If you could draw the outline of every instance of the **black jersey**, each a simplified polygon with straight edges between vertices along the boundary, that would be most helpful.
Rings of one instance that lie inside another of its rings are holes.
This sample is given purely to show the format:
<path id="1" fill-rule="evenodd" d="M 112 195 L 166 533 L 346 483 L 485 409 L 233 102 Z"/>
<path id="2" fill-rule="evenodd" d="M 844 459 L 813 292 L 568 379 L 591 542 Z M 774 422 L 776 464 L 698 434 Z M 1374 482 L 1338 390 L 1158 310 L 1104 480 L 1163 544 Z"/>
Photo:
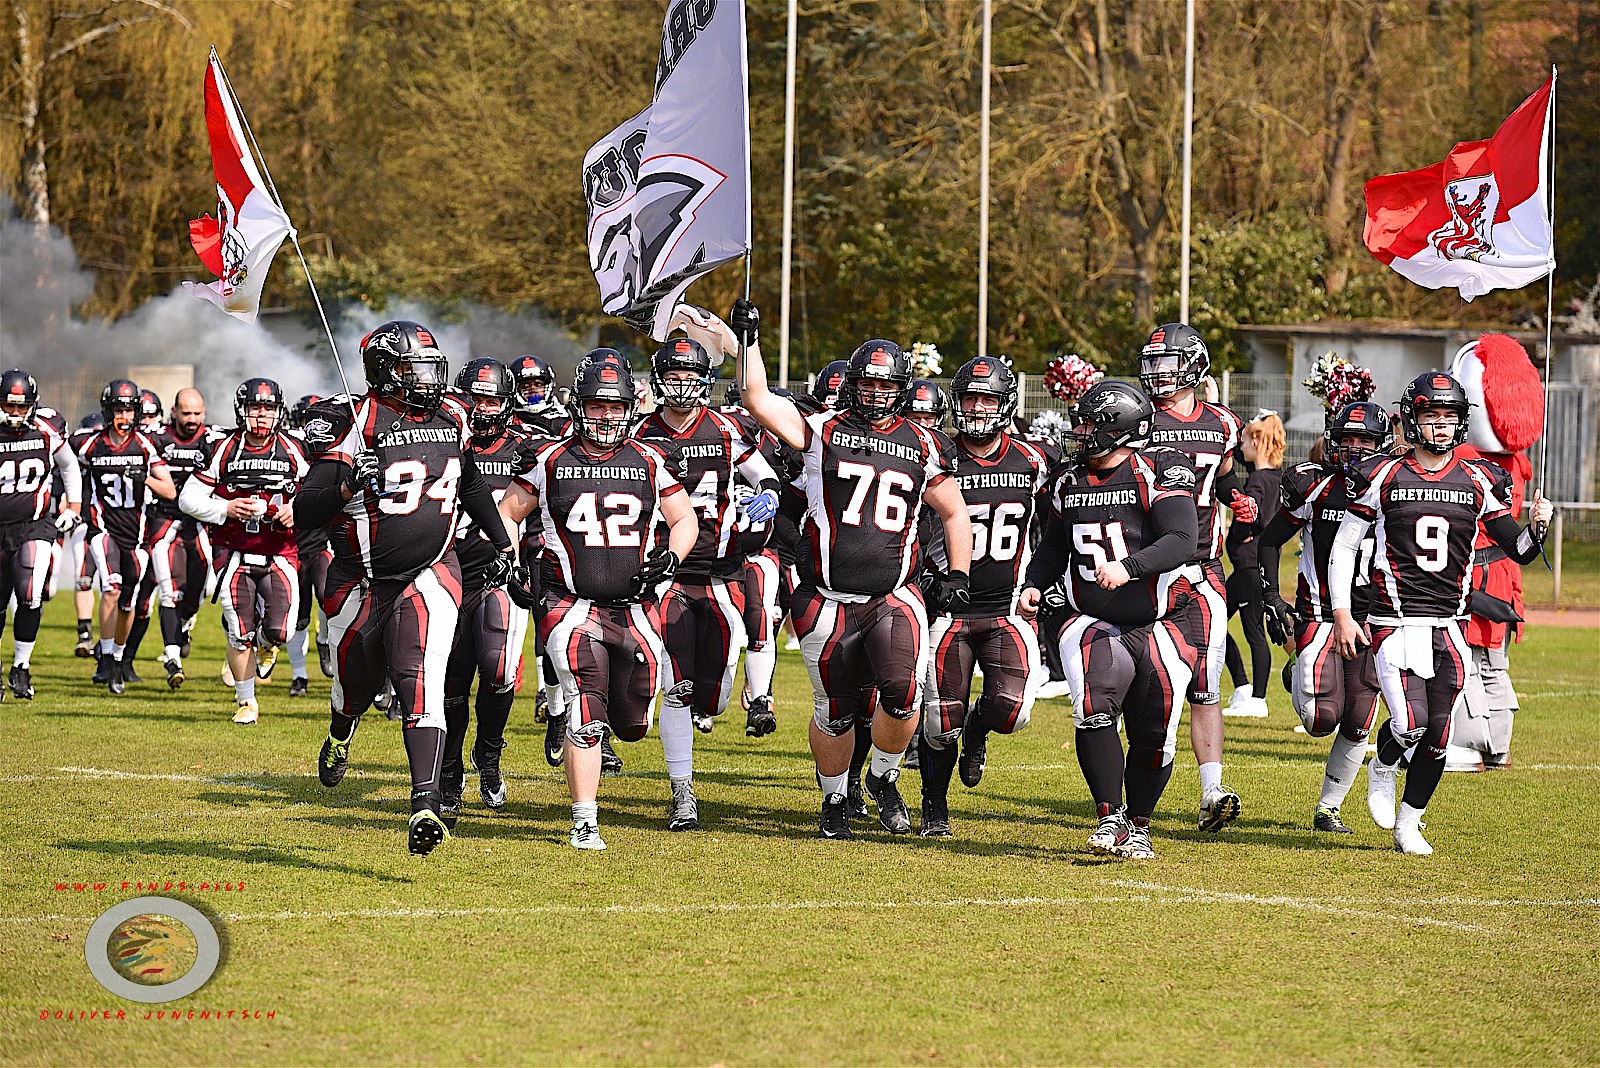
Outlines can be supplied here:
<path id="1" fill-rule="evenodd" d="M 758 426 L 748 418 L 702 407 L 682 431 L 674 429 L 659 410 L 643 419 L 634 432 L 637 439 L 657 444 L 671 461 L 697 513 L 698 534 L 695 546 L 682 563 L 682 571 L 689 575 L 729 575 L 742 570 L 744 557 L 735 541 L 740 517 L 734 483 L 742 473 L 747 483 L 755 482 L 776 489 L 776 476 L 760 453 L 761 433 Z"/>
<path id="2" fill-rule="evenodd" d="M 268 508 L 261 517 L 248 520 L 229 518 L 214 528 L 213 539 L 222 548 L 242 553 L 297 558 L 298 552 L 297 532 L 274 521 L 279 509 L 291 500 L 310 467 L 304 443 L 282 431 L 273 434 L 259 446 L 250 446 L 242 428 L 218 441 L 204 467 L 191 476 L 223 500 L 250 498 L 263 501 Z"/>
<path id="3" fill-rule="evenodd" d="M 558 403 L 544 403 L 536 408 L 521 406 L 513 407 L 512 427 L 527 437 L 533 438 L 560 439 L 570 435 L 572 427 L 570 415 L 566 409 Z"/>
<path id="4" fill-rule="evenodd" d="M 1196 481 L 1195 469 L 1184 454 L 1170 450 L 1155 449 L 1134 455 L 1104 476 L 1075 465 L 1059 472 L 1050 489 L 1051 518 L 1044 537 L 1060 541 L 1054 551 L 1066 553 L 1061 574 L 1032 576 L 1046 582 L 1060 581 L 1073 611 L 1124 626 L 1141 626 L 1171 615 L 1186 602 L 1187 583 L 1176 570 L 1136 575 L 1116 590 L 1103 590 L 1094 581 L 1097 568 L 1113 560 L 1125 560 L 1152 545 L 1169 531 L 1158 529 L 1151 513 L 1157 502 L 1167 498 L 1192 496 Z"/>
<path id="5" fill-rule="evenodd" d="M 802 529 L 809 550 L 801 555 L 813 573 L 802 576 L 829 591 L 866 596 L 884 595 L 907 583 L 916 562 L 917 532 L 924 492 L 954 475 L 953 458 L 944 453 L 932 432 L 897 416 L 884 428 L 872 427 L 847 412 L 824 410 L 805 417 L 805 488 L 807 507 Z"/>
<path id="6" fill-rule="evenodd" d="M 345 562 L 373 578 L 408 580 L 445 557 L 453 545 L 460 513 L 459 484 L 469 437 L 467 410 L 449 397 L 438 408 L 424 413 L 403 411 L 370 392 L 356 399 L 355 420 L 345 397 L 336 397 L 312 407 L 305 425 L 305 438 L 313 460 L 331 460 L 349 464 L 362 449 L 374 450 L 379 462 L 378 494 L 361 487 L 328 527 L 336 562 Z"/>
<path id="7" fill-rule="evenodd" d="M 190 437 L 184 438 L 171 423 L 155 433 L 150 435 L 158 453 L 166 464 L 179 495 L 190 476 L 206 465 L 216 444 L 228 436 L 227 431 L 204 424 Z M 189 518 L 181 511 L 176 498 L 170 501 L 158 498 L 149 504 L 156 516 Z"/>
<path id="8" fill-rule="evenodd" d="M 965 501 L 973 532 L 970 607 L 959 614 L 966 616 L 1012 614 L 1033 551 L 1032 530 L 1036 508 L 1046 491 L 1049 477 L 1049 460 L 1031 443 L 1003 433 L 998 449 L 985 460 L 962 449 L 955 479 Z"/>
<path id="9" fill-rule="evenodd" d="M 1374 524 L 1375 549 L 1373 554 L 1370 616 L 1379 623 L 1406 618 L 1458 618 L 1466 615 L 1478 525 L 1510 514 L 1495 492 L 1493 479 L 1474 463 L 1452 457 L 1439 472 L 1427 472 L 1410 455 L 1385 460 L 1358 473 L 1353 482 L 1354 501 L 1349 506 L 1352 513 Z"/>
<path id="10" fill-rule="evenodd" d="M 1157 407 L 1149 445 L 1174 449 L 1187 455 L 1193 463 L 1196 477 L 1195 496 L 1200 530 L 1194 559 L 1201 562 L 1220 559 L 1223 541 L 1223 516 L 1215 495 L 1214 485 L 1220 468 L 1238 446 L 1243 425 L 1237 416 L 1226 407 L 1197 400 L 1194 409 L 1187 418 L 1170 409 Z"/>
<path id="11" fill-rule="evenodd" d="M 48 421 L 36 413 L 19 431 L 0 425 L 0 525 L 7 526 L 22 523 L 42 523 L 40 537 L 54 539 L 54 529 L 44 530 L 51 525 L 52 475 L 56 467 L 56 456 L 66 443 L 64 436 Z"/>
<path id="12" fill-rule="evenodd" d="M 491 490 L 496 504 L 502 500 L 507 489 L 524 466 L 521 461 L 522 451 L 528 440 L 520 432 L 508 428 L 488 441 L 473 437 L 469 443 L 476 466 Z M 465 584 L 475 588 L 481 584 L 481 575 L 498 554 L 492 543 L 471 517 L 463 512 L 460 518 L 457 531 L 456 551 Z"/>
<path id="13" fill-rule="evenodd" d="M 663 499 L 685 492 L 664 452 L 655 444 L 628 439 L 601 455 L 591 454 L 575 436 L 541 446 L 531 470 L 519 476 L 517 480 L 538 497 L 537 520 L 544 543 L 542 577 L 547 589 L 611 605 L 639 599 L 633 583 L 647 555 L 653 552 L 665 525 L 660 506 Z"/>
<path id="14" fill-rule="evenodd" d="M 133 430 L 119 443 L 114 442 L 111 431 L 102 428 L 86 438 L 78 450 L 84 488 L 83 495 L 90 525 L 111 535 L 119 545 L 131 549 L 142 545 L 147 531 L 145 482 L 152 471 L 165 466 L 150 438 L 143 431 Z"/>
<path id="15" fill-rule="evenodd" d="M 1303 528 L 1296 597 L 1296 610 L 1302 617 L 1318 621 L 1331 621 L 1332 615 L 1328 568 L 1334 539 L 1348 509 L 1347 481 L 1343 468 L 1333 469 L 1314 463 L 1304 463 L 1286 472 L 1282 480 L 1280 514 L 1296 526 Z M 1352 592 L 1351 612 L 1357 620 L 1366 618 L 1370 603 L 1370 568 L 1376 541 L 1369 530 L 1360 547 Z M 1367 462 L 1367 467 L 1382 460 L 1378 458 Z"/>

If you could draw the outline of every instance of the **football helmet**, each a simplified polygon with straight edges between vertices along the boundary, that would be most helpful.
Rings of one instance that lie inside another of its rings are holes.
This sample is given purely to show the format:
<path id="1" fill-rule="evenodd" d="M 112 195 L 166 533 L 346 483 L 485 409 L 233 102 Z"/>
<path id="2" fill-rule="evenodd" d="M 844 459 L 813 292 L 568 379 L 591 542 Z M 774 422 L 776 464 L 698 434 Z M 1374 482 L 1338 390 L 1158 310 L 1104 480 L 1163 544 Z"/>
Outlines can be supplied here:
<path id="1" fill-rule="evenodd" d="M 290 425 L 297 429 L 303 428 L 308 418 L 310 408 L 321 401 L 321 398 L 314 394 L 310 394 L 301 397 L 294 405 L 290 411 L 289 416 Z"/>
<path id="2" fill-rule="evenodd" d="M 883 339 L 871 339 L 857 348 L 850 358 L 843 383 L 839 391 L 837 406 L 853 412 L 868 423 L 874 423 L 901 414 L 909 398 L 912 377 L 909 357 L 897 343 Z M 860 387 L 864 380 L 887 383 L 897 388 L 885 399 L 869 402 L 863 398 Z"/>
<path id="3" fill-rule="evenodd" d="M 1015 374 L 1005 360 L 989 356 L 973 358 L 959 368 L 952 382 L 954 401 L 952 418 L 956 429 L 962 435 L 979 442 L 991 440 L 1010 425 L 1019 403 L 1019 385 Z M 969 395 L 989 395 L 998 399 L 998 409 L 994 413 L 965 411 L 961 399 Z"/>
<path id="4" fill-rule="evenodd" d="M 810 395 L 823 407 L 838 407 L 838 394 L 844 383 L 845 375 L 848 368 L 848 360 L 835 360 L 827 364 L 817 376 Z"/>
<path id="5" fill-rule="evenodd" d="M 520 401 L 531 407 L 538 407 L 546 402 L 554 383 L 554 374 L 547 361 L 535 355 L 529 354 L 517 357 L 508 365 L 515 382 L 515 391 Z"/>
<path id="6" fill-rule="evenodd" d="M 912 381 L 906 406 L 906 412 L 933 418 L 934 426 L 942 426 L 950 407 L 948 395 L 937 383 L 926 379 L 917 379 Z"/>
<path id="7" fill-rule="evenodd" d="M 1436 455 L 1446 455 L 1465 442 L 1469 429 L 1468 421 L 1472 405 L 1464 388 L 1456 379 L 1442 372 L 1430 371 L 1417 376 L 1405 389 L 1398 406 L 1403 434 L 1408 442 Z M 1460 421 L 1449 443 L 1441 444 L 1426 441 L 1418 418 L 1429 409 L 1444 409 L 1456 412 Z"/>
<path id="8" fill-rule="evenodd" d="M 129 379 L 112 379 L 104 388 L 101 395 L 101 414 L 107 426 L 115 424 L 114 412 L 123 411 L 129 414 L 129 426 L 138 419 L 141 406 L 141 397 L 139 387 Z"/>
<path id="9" fill-rule="evenodd" d="M 359 346 L 368 385 L 380 395 L 392 397 L 409 409 L 426 412 L 437 408 L 442 401 L 448 380 L 447 361 L 430 330 L 414 321 L 398 320 L 384 323 L 363 338 Z"/>
<path id="10" fill-rule="evenodd" d="M 1325 434 L 1324 453 L 1328 465 L 1334 467 L 1346 467 L 1370 455 L 1387 452 L 1392 442 L 1387 414 L 1381 405 L 1367 400 L 1345 404 L 1332 414 Z M 1351 440 L 1362 436 L 1371 440 L 1365 443 Z"/>
<path id="11" fill-rule="evenodd" d="M 654 353 L 651 361 L 650 384 L 651 390 L 664 406 L 677 409 L 688 409 L 706 405 L 709 401 L 713 379 L 710 355 L 698 341 L 685 337 L 671 338 Z M 667 379 L 672 372 L 690 372 L 696 376 L 693 380 Z"/>
<path id="12" fill-rule="evenodd" d="M 615 446 L 627 436 L 638 404 L 633 376 L 626 362 L 615 349 L 594 349 L 581 360 L 568 402 L 572 420 L 578 436 L 598 447 L 607 448 Z M 621 416 L 590 417 L 585 410 L 585 401 L 615 401 L 625 406 Z"/>
<path id="13" fill-rule="evenodd" d="M 21 430 L 31 421 L 38 409 L 38 386 L 32 375 L 20 369 L 11 369 L 0 375 L 0 402 L 7 404 L 22 404 L 27 406 L 26 412 L 20 415 L 7 412 L 5 416 L 5 425 L 12 430 Z"/>
<path id="14" fill-rule="evenodd" d="M 1197 388 L 1209 371 L 1209 354 L 1203 339 L 1192 327 L 1181 323 L 1169 323 L 1155 328 L 1140 353 L 1140 382 L 1146 394 L 1152 398 L 1168 396 L 1181 390 Z"/>
<path id="15" fill-rule="evenodd" d="M 1149 397 L 1138 388 L 1120 381 L 1105 380 L 1090 388 L 1072 410 L 1073 433 L 1066 442 L 1071 459 L 1078 462 L 1105 455 L 1121 447 L 1139 447 L 1147 443 L 1154 421 L 1154 407 Z"/>
<path id="16" fill-rule="evenodd" d="M 140 423 L 145 426 L 158 425 L 164 417 L 164 408 L 158 396 L 154 391 L 147 389 L 140 389 Z"/>
<path id="17" fill-rule="evenodd" d="M 258 377 L 245 380 L 236 389 L 234 400 L 234 409 L 237 425 L 248 430 L 263 434 L 270 434 L 278 429 L 283 420 L 285 412 L 284 396 L 279 384 L 271 379 Z M 266 428 L 259 430 L 247 424 L 246 408 L 256 405 L 270 405 L 274 412 L 272 422 Z"/>
<path id="18" fill-rule="evenodd" d="M 491 357 L 481 357 L 468 362 L 457 375 L 454 387 L 470 401 L 470 425 L 475 437 L 489 438 L 498 435 L 509 423 L 517 397 L 517 384 L 512 371 L 498 360 Z M 481 398 L 499 398 L 502 402 L 500 411 L 492 413 L 478 410 L 476 401 Z"/>

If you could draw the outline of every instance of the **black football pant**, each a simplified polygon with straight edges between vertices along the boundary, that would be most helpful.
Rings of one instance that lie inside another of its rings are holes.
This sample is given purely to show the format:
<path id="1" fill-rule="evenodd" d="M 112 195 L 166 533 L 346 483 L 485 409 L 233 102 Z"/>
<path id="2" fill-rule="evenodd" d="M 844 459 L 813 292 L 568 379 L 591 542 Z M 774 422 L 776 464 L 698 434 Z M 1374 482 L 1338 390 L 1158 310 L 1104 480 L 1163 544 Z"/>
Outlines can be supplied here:
<path id="1" fill-rule="evenodd" d="M 513 604 L 503 587 L 488 591 L 481 588 L 464 590 L 453 646 L 446 669 L 444 706 L 446 726 L 444 781 L 448 787 L 459 783 L 464 771 L 462 757 L 469 720 L 467 705 L 475 676 L 479 681 L 475 705 L 479 742 L 492 749 L 504 748 L 504 733 L 515 698 L 529 613 Z"/>

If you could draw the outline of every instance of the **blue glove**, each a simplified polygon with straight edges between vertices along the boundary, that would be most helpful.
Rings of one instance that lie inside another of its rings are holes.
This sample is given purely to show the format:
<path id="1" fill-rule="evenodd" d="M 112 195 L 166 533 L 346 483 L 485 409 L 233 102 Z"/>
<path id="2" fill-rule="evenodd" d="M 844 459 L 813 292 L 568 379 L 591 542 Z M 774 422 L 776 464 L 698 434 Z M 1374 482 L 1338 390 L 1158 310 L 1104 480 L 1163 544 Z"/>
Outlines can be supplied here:
<path id="1" fill-rule="evenodd" d="M 777 514 L 779 501 L 778 494 L 772 488 L 760 492 L 747 500 L 744 508 L 746 516 L 754 523 L 761 524 L 769 521 Z"/>

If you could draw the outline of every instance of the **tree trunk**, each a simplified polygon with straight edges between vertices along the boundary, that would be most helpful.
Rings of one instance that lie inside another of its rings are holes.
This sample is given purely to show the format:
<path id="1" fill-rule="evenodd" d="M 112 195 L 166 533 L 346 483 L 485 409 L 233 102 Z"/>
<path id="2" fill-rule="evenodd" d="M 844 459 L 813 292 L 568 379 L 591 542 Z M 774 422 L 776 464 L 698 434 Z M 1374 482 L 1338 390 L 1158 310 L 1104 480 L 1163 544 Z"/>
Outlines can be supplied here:
<path id="1" fill-rule="evenodd" d="M 50 209 L 44 128 L 40 114 L 44 93 L 45 62 L 44 51 L 47 42 L 40 37 L 49 27 L 34 27 L 24 5 L 19 3 L 15 10 L 17 24 L 20 76 L 24 195 L 23 218 L 41 228 L 50 224 Z"/>
<path id="2" fill-rule="evenodd" d="M 1346 190 L 1360 104 L 1365 97 L 1363 88 L 1374 67 L 1384 14 L 1384 0 L 1379 0 L 1373 5 L 1362 44 L 1362 53 L 1354 68 L 1350 82 L 1334 113 L 1327 167 L 1327 186 L 1323 209 L 1324 228 L 1330 244 L 1330 258 L 1324 282 L 1326 292 L 1333 296 L 1342 291 L 1348 281 L 1351 253 L 1355 244 L 1351 226 L 1350 199 Z"/>

